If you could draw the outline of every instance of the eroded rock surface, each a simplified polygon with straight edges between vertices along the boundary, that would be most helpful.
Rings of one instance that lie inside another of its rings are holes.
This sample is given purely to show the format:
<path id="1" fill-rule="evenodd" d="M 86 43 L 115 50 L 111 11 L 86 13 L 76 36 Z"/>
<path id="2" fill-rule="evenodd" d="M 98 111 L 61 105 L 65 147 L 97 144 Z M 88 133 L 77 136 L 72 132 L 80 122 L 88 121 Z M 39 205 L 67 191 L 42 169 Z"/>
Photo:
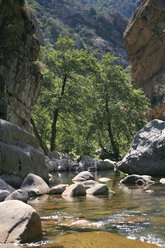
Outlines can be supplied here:
<path id="1" fill-rule="evenodd" d="M 6 201 L 2 203 L 0 203 L 0 243 L 12 243 L 16 242 L 20 243 L 31 242 L 39 240 L 42 236 L 42 231 L 40 218 L 36 211 L 30 206 L 20 201 L 16 200 L 11 200 L 13 201 Z"/>
<path id="2" fill-rule="evenodd" d="M 11 1 L 7 0 L 1 0 L 0 3 L 0 118 L 7 120 L 27 130 L 31 130 L 30 123 L 30 114 L 33 106 L 36 102 L 40 89 L 42 79 L 39 67 L 36 61 L 38 57 L 39 53 L 39 44 L 38 40 L 34 36 L 34 27 L 24 8 L 24 0 L 15 0 Z"/>
<path id="3" fill-rule="evenodd" d="M 45 157 L 43 153 L 39 148 L 39 144 L 35 137 L 31 134 L 23 129 L 13 124 L 2 119 L 0 119 L 0 175 L 5 173 L 18 176 L 23 179 L 27 176 L 27 174 L 31 172 L 41 176 L 44 180 L 48 181 L 48 173 L 47 169 L 45 165 Z"/>
<path id="4" fill-rule="evenodd" d="M 153 109 L 150 114 L 152 118 L 157 118 L 165 120 L 165 16 L 165 0 L 145 0 L 141 5 L 134 13 L 128 25 L 124 35 L 126 43 L 127 54 L 132 66 L 133 75 L 135 82 L 135 86 L 139 88 L 143 88 L 146 95 L 150 98 Z"/>
<path id="5" fill-rule="evenodd" d="M 165 121 L 163 121 L 155 119 L 149 123 L 142 129 L 137 133 L 133 141 L 132 146 L 126 155 L 121 162 L 118 163 L 118 169 L 128 174 L 148 175 L 155 176 L 164 176 L 165 174 Z"/>
<path id="6" fill-rule="evenodd" d="M 47 184 L 41 177 L 31 173 L 30 172 L 24 180 L 22 184 L 21 189 L 22 189 L 29 193 L 30 196 L 34 196 L 41 195 L 49 193 L 49 189 L 50 190 L 48 185 Z"/>

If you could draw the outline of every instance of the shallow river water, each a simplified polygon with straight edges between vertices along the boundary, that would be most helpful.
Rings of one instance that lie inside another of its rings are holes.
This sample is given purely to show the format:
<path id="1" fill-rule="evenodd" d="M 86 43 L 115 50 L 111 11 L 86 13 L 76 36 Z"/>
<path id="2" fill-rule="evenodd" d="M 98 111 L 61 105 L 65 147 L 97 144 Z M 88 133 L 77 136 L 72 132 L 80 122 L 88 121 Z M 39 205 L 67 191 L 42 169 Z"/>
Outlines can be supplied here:
<path id="1" fill-rule="evenodd" d="M 109 248 L 128 247 L 126 248 L 150 247 L 165 246 L 165 185 L 158 184 L 159 180 L 155 179 L 156 184 L 147 188 L 128 187 L 120 185 L 119 182 L 121 178 L 121 175 L 117 175 L 112 171 L 108 172 L 107 171 L 96 174 L 96 180 L 105 176 L 111 179 L 107 184 L 115 193 L 113 196 L 97 197 L 92 196 L 64 199 L 60 196 L 50 195 L 46 195 L 30 200 L 28 203 L 35 208 L 41 217 L 43 232 L 43 240 L 39 243 L 30 244 L 31 247 L 39 246 L 37 247 L 68 248 L 93 248 L 97 247 L 104 248 Z M 69 183 L 74 175 L 64 174 L 58 178 L 57 183 Z M 131 240 L 139 240 L 145 243 L 133 241 Z M 148 245 L 147 243 L 155 245 Z"/>

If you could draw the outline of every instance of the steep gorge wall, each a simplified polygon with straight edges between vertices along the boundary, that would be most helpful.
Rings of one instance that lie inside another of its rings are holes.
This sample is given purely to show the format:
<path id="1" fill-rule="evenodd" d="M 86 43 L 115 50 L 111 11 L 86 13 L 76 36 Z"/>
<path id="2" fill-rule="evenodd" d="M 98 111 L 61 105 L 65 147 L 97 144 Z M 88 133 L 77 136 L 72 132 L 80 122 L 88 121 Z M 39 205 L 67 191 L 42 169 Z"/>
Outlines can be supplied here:
<path id="1" fill-rule="evenodd" d="M 135 86 L 138 88 L 143 88 L 146 95 L 150 98 L 152 106 L 152 110 L 150 114 L 152 118 L 159 118 L 165 121 L 165 0 L 143 0 L 141 5 L 134 13 L 129 23 L 125 32 L 124 37 L 126 42 L 126 46 L 127 54 L 132 66 L 133 75 L 135 82 Z"/>
<path id="2" fill-rule="evenodd" d="M 34 36 L 34 27 L 24 8 L 24 0 L 0 0 L 0 175 L 4 175 L 7 178 L 13 175 L 24 179 L 29 172 L 39 175 L 48 182 L 48 172 L 45 165 L 45 157 L 43 152 L 39 147 L 38 141 L 36 139 L 29 131 L 31 131 L 30 118 L 32 108 L 36 101 L 39 93 L 42 79 L 41 73 L 36 61 L 39 54 L 39 42 Z"/>
<path id="3" fill-rule="evenodd" d="M 39 44 L 38 40 L 34 36 L 34 27 L 26 12 L 24 8 L 24 0 L 0 0 L 0 118 L 4 119 L 30 131 L 30 118 L 31 110 L 33 106 L 36 102 L 40 89 L 42 79 L 40 71 L 36 61 L 38 57 L 39 53 Z"/>

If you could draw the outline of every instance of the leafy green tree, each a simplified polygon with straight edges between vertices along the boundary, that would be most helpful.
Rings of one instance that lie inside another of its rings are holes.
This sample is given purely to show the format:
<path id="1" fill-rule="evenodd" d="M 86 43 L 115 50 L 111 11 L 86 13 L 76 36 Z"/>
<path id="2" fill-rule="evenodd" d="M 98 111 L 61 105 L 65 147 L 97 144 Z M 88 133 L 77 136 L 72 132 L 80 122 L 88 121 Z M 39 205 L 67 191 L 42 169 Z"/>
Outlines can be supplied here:
<path id="1" fill-rule="evenodd" d="M 82 113 L 84 106 L 83 97 L 86 93 L 87 89 L 87 81 L 86 76 L 89 76 L 90 72 L 95 70 L 96 61 L 91 54 L 88 54 L 87 51 L 75 49 L 75 42 L 67 37 L 58 36 L 59 37 L 55 45 L 56 45 L 57 49 L 46 53 L 46 49 L 43 49 L 41 60 L 47 65 L 44 72 L 44 80 L 43 85 L 39 99 L 38 104 L 35 108 L 34 113 L 35 120 L 37 128 L 35 128 L 37 136 L 41 138 L 40 142 L 43 148 L 43 144 L 41 140 L 46 140 L 50 145 L 50 150 L 52 151 L 56 149 L 56 142 L 58 131 L 60 132 L 61 127 L 57 124 L 64 122 L 67 122 L 72 115 L 76 116 Z M 44 149 L 47 154 L 48 149 Z M 32 123 L 34 127 L 35 127 L 34 121 Z"/>
<path id="2" fill-rule="evenodd" d="M 119 159 L 121 153 L 123 153 L 128 147 L 132 139 L 135 132 L 144 125 L 145 121 L 142 117 L 144 117 L 144 111 L 147 111 L 148 107 L 147 101 L 143 93 L 140 89 L 134 89 L 130 82 L 128 83 L 121 67 L 114 64 L 116 58 L 108 52 L 101 61 L 98 61 L 98 67 L 99 69 L 94 77 L 93 82 L 94 95 L 96 104 L 95 106 L 94 117 L 93 121 L 95 125 L 96 134 L 96 138 L 103 149 L 111 152 L 116 159 Z"/>
<path id="3" fill-rule="evenodd" d="M 56 50 L 52 50 L 48 52 L 43 47 L 41 59 L 45 64 L 43 71 L 44 75 L 44 80 L 39 99 L 33 113 L 34 119 L 32 123 L 34 127 L 34 131 L 40 142 L 41 147 L 48 153 L 48 146 L 45 144 L 50 144 L 50 150 L 53 151 L 57 148 L 66 152 L 73 152 L 78 155 L 94 155 L 96 150 L 100 147 L 105 151 L 108 157 L 119 159 L 120 156 L 125 153 L 135 133 L 138 129 L 142 128 L 145 122 L 143 118 L 148 108 L 147 101 L 142 91 L 134 89 L 131 83 L 128 82 L 124 72 L 120 66 L 115 65 L 116 58 L 112 55 L 108 53 L 99 61 L 85 51 L 76 49 L 74 41 L 68 38 L 60 36 L 56 44 Z"/>

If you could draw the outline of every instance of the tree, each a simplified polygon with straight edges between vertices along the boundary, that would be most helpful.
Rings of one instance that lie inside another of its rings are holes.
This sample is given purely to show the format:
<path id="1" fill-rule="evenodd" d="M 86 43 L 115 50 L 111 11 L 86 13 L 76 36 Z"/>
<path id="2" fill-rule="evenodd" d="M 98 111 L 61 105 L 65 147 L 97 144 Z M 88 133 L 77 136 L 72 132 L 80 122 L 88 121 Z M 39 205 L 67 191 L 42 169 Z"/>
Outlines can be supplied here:
<path id="1" fill-rule="evenodd" d="M 41 92 L 39 99 L 38 104 L 35 108 L 34 113 L 36 123 L 39 131 L 37 136 L 40 137 L 40 141 L 44 139 L 50 142 L 50 150 L 52 151 L 56 149 L 56 141 L 58 130 L 58 123 L 60 118 L 63 122 L 67 121 L 68 113 L 74 115 L 78 114 L 82 111 L 83 107 L 82 101 L 83 95 L 87 88 L 86 84 L 87 80 L 85 77 L 89 76 L 90 72 L 95 70 L 96 61 L 91 54 L 88 54 L 87 51 L 75 49 L 75 42 L 67 37 L 60 36 L 55 44 L 58 49 L 48 52 L 44 48 L 42 52 L 41 60 L 45 63 L 46 67 L 44 71 L 44 80 Z M 47 154 L 47 149 L 44 148 L 44 149 Z M 42 141 L 41 143 L 43 148 Z M 33 126 L 35 127 L 33 122 Z"/>
<path id="2" fill-rule="evenodd" d="M 148 107 L 147 99 L 145 97 L 143 93 L 140 89 L 134 89 L 130 82 L 128 83 L 121 67 L 114 64 L 116 58 L 108 52 L 101 61 L 98 61 L 98 67 L 99 69 L 94 77 L 93 81 L 93 85 L 95 101 L 97 103 L 95 107 L 93 123 L 95 124 L 96 136 L 100 146 L 106 151 L 111 151 L 111 154 L 117 159 L 119 159 L 121 153 L 123 153 L 128 147 L 132 139 L 134 134 L 138 129 L 143 127 L 145 120 L 141 117 L 144 117 L 144 111 L 147 111 Z"/>
<path id="3" fill-rule="evenodd" d="M 48 153 L 48 144 L 50 144 L 50 151 L 57 149 L 67 152 L 73 152 L 77 155 L 87 155 L 94 156 L 96 150 L 101 147 L 106 152 L 107 156 L 118 160 L 127 150 L 130 143 L 136 131 L 143 127 L 144 123 L 145 112 L 148 108 L 147 101 L 142 91 L 134 89 L 131 83 L 127 82 L 124 72 L 120 66 L 115 65 L 116 58 L 109 53 L 104 56 L 102 60 L 97 60 L 92 55 L 83 50 L 75 49 L 75 42 L 69 38 L 60 36 L 56 44 L 56 50 L 52 50 L 48 52 L 43 47 L 41 56 L 42 62 L 46 64 L 43 68 L 44 78 L 43 84 L 39 98 L 34 110 L 32 123 L 34 127 L 35 134 L 46 154 Z"/>

